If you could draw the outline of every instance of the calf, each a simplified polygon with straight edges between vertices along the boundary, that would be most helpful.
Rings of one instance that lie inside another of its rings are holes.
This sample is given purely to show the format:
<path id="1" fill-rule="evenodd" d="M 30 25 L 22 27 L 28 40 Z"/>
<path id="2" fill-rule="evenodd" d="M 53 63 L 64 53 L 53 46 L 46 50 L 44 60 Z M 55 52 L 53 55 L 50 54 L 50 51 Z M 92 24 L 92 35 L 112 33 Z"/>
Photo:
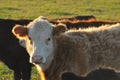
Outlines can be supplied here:
<path id="1" fill-rule="evenodd" d="M 19 79 L 26 80 L 30 80 L 31 70 L 32 65 L 29 62 L 29 56 L 26 51 L 25 49 L 20 46 L 19 45 L 18 40 L 12 35 L 11 30 L 13 27 L 14 26 L 17 24 L 26 25 L 33 20 L 20 20 L 4 19 L 0 19 L 0 27 L 1 25 L 0 30 L 1 30 L 0 33 L 0 38 L 1 36 L 0 43 L 0 60 L 5 63 L 8 67 L 14 71 L 14 76 L 15 80 L 21 80 Z M 81 18 L 83 19 L 84 16 L 76 16 L 80 18 L 76 18 L 78 19 L 82 19 Z M 70 19 L 72 19 L 71 17 Z M 20 40 L 19 42 L 21 42 Z"/>
<path id="2" fill-rule="evenodd" d="M 65 31 L 68 29 L 63 25 L 58 25 L 54 26 L 48 21 L 41 18 L 38 18 L 36 19 L 28 25 L 23 27 L 24 26 L 19 25 L 15 26 L 12 31 L 15 36 L 19 39 L 24 39 L 26 42 L 26 49 L 28 52 L 30 56 L 30 62 L 36 65 L 40 65 L 44 71 L 46 76 L 47 80 L 60 80 L 60 76 L 62 72 L 67 71 L 69 71 L 74 73 L 77 75 L 81 75 L 85 76 L 85 75 L 93 70 L 97 69 L 99 67 L 106 68 L 110 68 L 110 67 L 116 70 L 120 70 L 120 64 L 119 66 L 120 58 L 119 60 L 120 54 L 119 55 L 120 46 L 120 39 L 119 35 L 120 31 L 120 24 L 110 25 L 105 25 L 98 28 L 93 27 L 93 28 L 82 29 L 76 30 L 71 30 Z"/>

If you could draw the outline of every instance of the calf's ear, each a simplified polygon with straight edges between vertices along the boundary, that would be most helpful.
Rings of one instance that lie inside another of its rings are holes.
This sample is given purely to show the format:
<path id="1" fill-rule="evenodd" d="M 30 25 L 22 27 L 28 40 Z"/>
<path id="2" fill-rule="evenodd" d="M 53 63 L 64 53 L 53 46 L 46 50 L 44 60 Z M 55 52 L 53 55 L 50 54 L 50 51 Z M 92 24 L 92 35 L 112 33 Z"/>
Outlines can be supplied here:
<path id="1" fill-rule="evenodd" d="M 19 39 L 21 39 L 22 37 L 22 39 L 26 36 L 28 35 L 28 29 L 25 27 L 21 25 L 15 25 L 12 30 L 12 33 Z"/>
<path id="2" fill-rule="evenodd" d="M 62 23 L 59 24 L 54 27 L 53 28 L 53 35 L 58 35 L 65 32 L 67 29 L 66 25 L 64 24 L 60 24 Z"/>

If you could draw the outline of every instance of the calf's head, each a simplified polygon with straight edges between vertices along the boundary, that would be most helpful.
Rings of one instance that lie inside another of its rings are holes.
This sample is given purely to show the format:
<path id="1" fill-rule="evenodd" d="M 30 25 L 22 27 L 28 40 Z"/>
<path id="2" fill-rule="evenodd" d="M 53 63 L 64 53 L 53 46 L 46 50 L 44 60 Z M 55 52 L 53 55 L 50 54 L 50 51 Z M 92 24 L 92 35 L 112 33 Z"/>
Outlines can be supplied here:
<path id="1" fill-rule="evenodd" d="M 13 34 L 21 41 L 22 40 L 26 42 L 21 46 L 25 47 L 29 54 L 30 56 L 30 62 L 32 63 L 39 64 L 43 63 L 43 64 L 47 62 L 48 61 L 53 57 L 54 46 L 53 37 L 57 35 L 58 37 L 58 35 L 66 30 L 66 26 L 62 25 L 54 25 L 54 26 L 46 20 L 41 18 L 37 18 L 26 26 L 17 25 L 13 27 L 15 28 L 12 29 Z M 23 45 L 25 44 L 25 46 Z"/>

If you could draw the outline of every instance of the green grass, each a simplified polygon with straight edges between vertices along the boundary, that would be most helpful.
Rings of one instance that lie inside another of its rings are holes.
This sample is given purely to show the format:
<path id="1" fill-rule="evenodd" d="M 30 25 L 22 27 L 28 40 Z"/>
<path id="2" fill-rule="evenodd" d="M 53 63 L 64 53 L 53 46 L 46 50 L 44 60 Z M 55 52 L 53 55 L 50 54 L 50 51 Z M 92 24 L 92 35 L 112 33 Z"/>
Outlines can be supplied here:
<path id="1" fill-rule="evenodd" d="M 0 0 L 0 18 L 20 19 L 34 19 L 41 15 L 46 17 L 49 18 L 55 18 L 70 17 L 78 15 L 93 15 L 99 20 L 120 20 L 120 0 L 87 0 Z M 13 72 L 4 65 L 5 64 L 0 63 L 0 80 L 13 80 Z M 32 71 L 32 80 L 39 80 L 39 76 L 37 72 L 35 66 Z"/>
<path id="2" fill-rule="evenodd" d="M 3 18 L 21 19 L 25 18 L 29 19 L 33 19 L 41 15 L 45 16 L 49 18 L 69 17 L 77 15 L 93 15 L 97 17 L 97 19 L 112 20 L 116 20 L 120 19 L 120 0 L 91 0 L 93 1 L 89 0 L 21 0 L 23 1 L 17 0 L 1 0 L 0 3 L 0 17 Z"/>
<path id="3" fill-rule="evenodd" d="M 11 70 L 6 66 L 2 63 L 0 63 L 0 80 L 14 80 L 14 78 L 13 71 Z M 31 80 L 40 80 L 40 77 L 36 68 L 34 66 L 32 69 L 32 73 Z"/>
<path id="4" fill-rule="evenodd" d="M 13 78 L 13 72 L 6 67 L 6 66 L 1 63 L 0 64 L 0 80 L 12 80 Z"/>

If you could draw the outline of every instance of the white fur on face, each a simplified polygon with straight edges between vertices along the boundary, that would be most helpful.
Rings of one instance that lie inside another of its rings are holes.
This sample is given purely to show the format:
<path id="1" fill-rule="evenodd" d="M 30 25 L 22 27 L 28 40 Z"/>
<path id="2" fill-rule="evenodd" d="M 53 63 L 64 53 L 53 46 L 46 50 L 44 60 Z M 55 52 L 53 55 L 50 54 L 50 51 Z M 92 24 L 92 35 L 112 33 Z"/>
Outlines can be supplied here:
<path id="1" fill-rule="evenodd" d="M 26 40 L 26 46 L 27 50 L 30 55 L 30 62 L 39 64 L 41 63 L 45 63 L 49 57 L 50 58 L 52 55 L 53 49 L 53 45 L 52 34 L 53 30 L 52 26 L 48 21 L 44 20 L 37 20 L 35 21 L 34 21 L 28 25 L 29 27 L 29 33 L 28 31 L 29 40 Z"/>

